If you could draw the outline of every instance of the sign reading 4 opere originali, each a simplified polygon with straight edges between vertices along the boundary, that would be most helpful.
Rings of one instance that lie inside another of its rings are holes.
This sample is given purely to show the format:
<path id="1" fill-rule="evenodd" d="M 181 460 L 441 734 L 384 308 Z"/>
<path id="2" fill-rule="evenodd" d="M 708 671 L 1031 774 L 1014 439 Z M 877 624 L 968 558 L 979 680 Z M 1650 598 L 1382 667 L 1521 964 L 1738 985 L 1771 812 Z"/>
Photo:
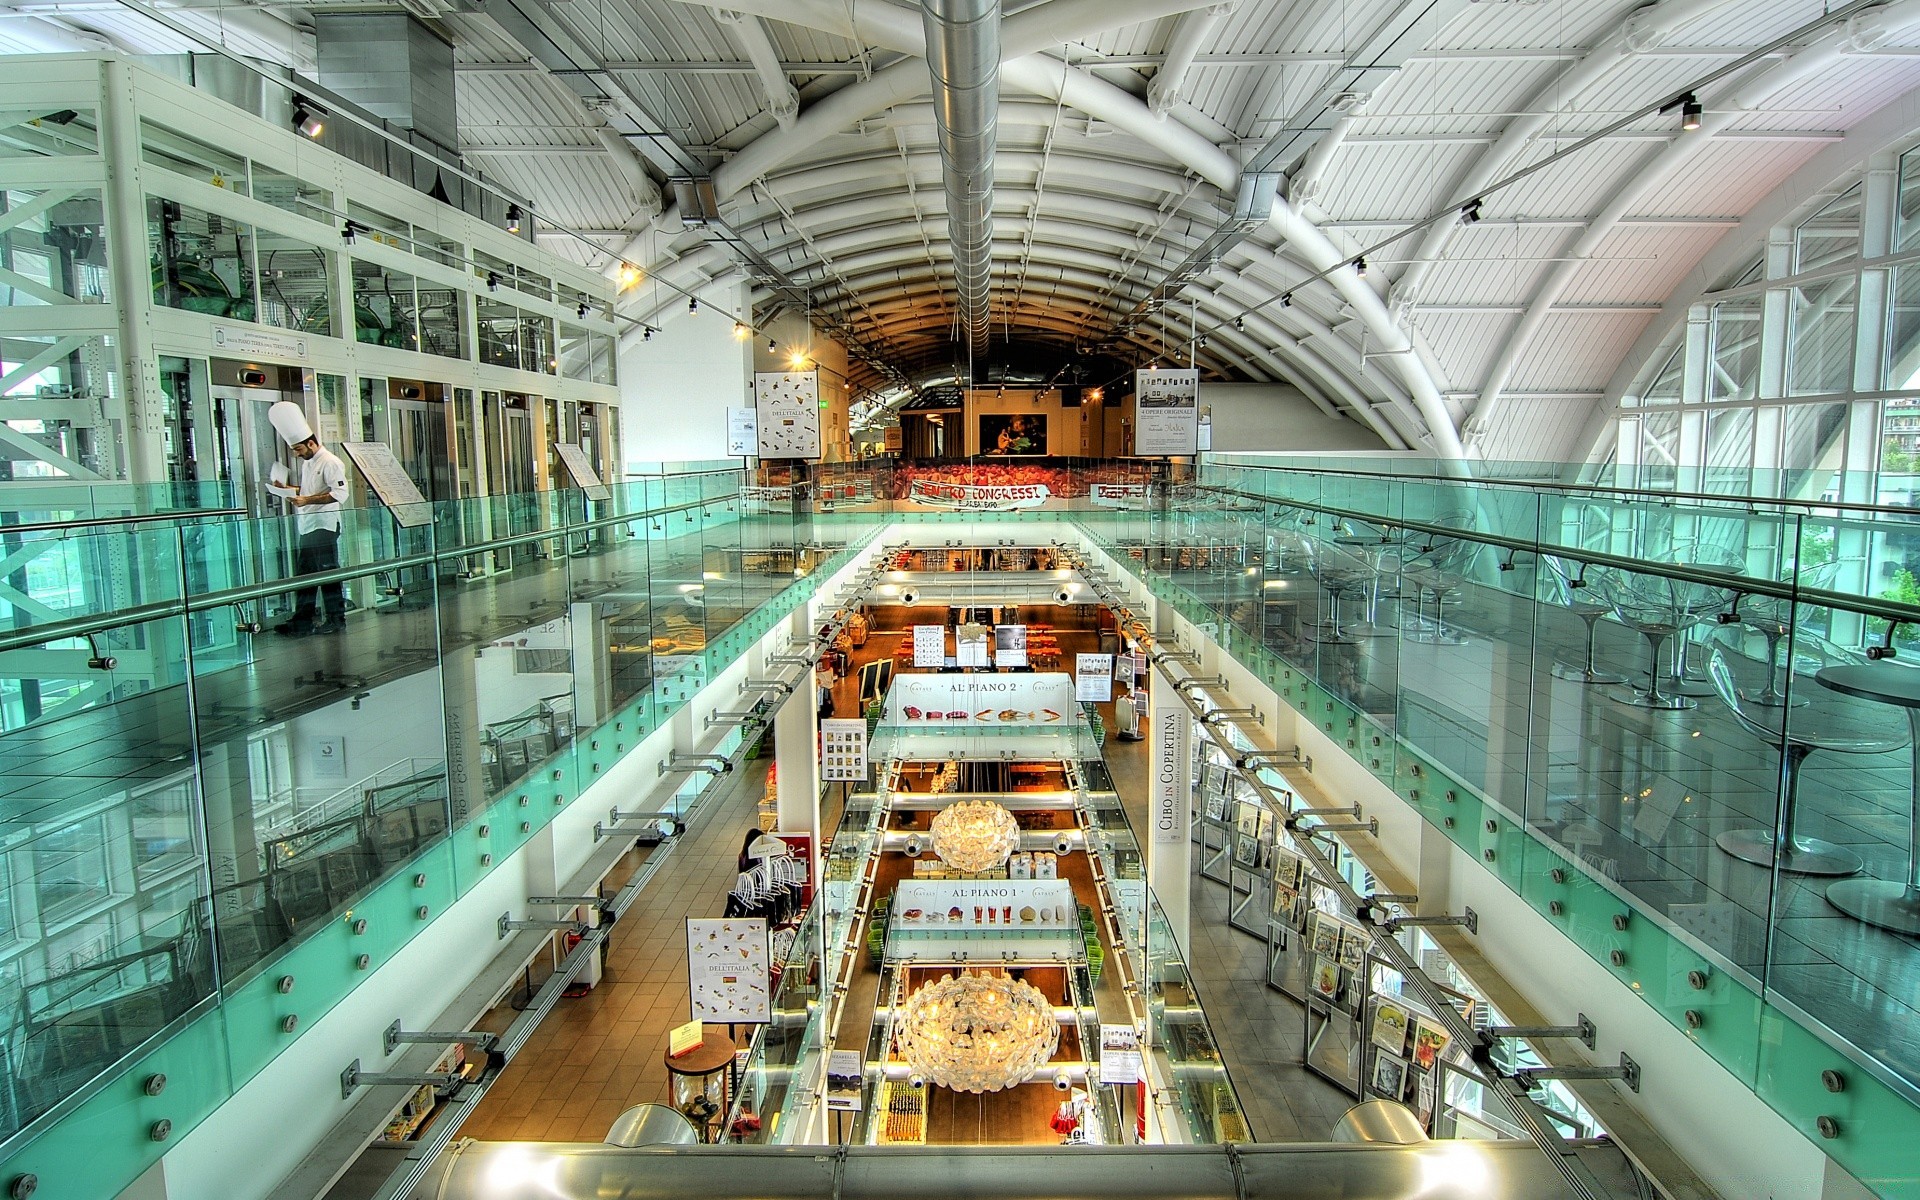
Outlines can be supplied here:
<path id="1" fill-rule="evenodd" d="M 1155 370 L 1136 371 L 1136 429 L 1134 453 L 1138 455 L 1192 455 L 1198 451 L 1198 370 Z"/>

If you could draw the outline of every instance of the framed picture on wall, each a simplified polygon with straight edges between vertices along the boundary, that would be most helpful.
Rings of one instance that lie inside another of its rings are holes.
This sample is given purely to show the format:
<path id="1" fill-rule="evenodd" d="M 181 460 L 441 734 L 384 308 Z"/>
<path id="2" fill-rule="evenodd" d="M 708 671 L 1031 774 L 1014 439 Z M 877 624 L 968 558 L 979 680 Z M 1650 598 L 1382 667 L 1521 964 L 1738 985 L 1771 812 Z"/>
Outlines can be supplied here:
<path id="1" fill-rule="evenodd" d="M 978 415 L 980 454 L 987 456 L 1041 456 L 1047 454 L 1047 421 L 1044 414 L 989 414 Z"/>

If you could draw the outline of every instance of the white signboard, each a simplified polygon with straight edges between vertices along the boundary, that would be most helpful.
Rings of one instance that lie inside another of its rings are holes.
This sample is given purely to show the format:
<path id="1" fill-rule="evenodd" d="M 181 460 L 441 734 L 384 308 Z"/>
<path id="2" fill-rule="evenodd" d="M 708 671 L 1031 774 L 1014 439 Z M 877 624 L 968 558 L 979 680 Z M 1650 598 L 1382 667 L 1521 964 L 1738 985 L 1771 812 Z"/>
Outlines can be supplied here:
<path id="1" fill-rule="evenodd" d="M 913 662 L 916 667 L 940 668 L 946 666 L 946 627 L 939 625 L 914 625 L 913 630 Z"/>
<path id="2" fill-rule="evenodd" d="M 691 1018 L 711 1023 L 764 1023 L 770 1019 L 770 984 L 768 931 L 765 919 L 687 919 Z"/>
<path id="3" fill-rule="evenodd" d="M 432 516 L 431 506 L 405 471 L 386 444 L 375 442 L 342 442 L 341 446 L 375 492 L 391 511 L 396 522 L 403 527 L 414 527 L 427 524 Z"/>
<path id="4" fill-rule="evenodd" d="M 1172 688 L 1156 686 L 1150 690 L 1149 731 L 1151 742 L 1151 772 L 1149 782 L 1149 815 L 1152 845 L 1182 846 L 1189 838 L 1192 807 L 1192 719 L 1185 705 L 1177 698 L 1170 695 Z"/>
<path id="5" fill-rule="evenodd" d="M 753 456 L 757 450 L 757 410 L 752 407 L 726 407 L 727 455 L 732 456 Z"/>
<path id="6" fill-rule="evenodd" d="M 1101 1023 L 1100 1028 L 1101 1041 L 1099 1058 L 1100 1080 L 1103 1084 L 1133 1085 L 1139 1081 L 1143 1067 L 1142 1054 L 1137 1030 L 1133 1025 Z"/>
<path id="7" fill-rule="evenodd" d="M 864 782 L 867 774 L 867 722 L 863 719 L 824 719 L 819 722 L 821 755 L 821 780 L 828 782 Z"/>
<path id="8" fill-rule="evenodd" d="M 1028 664 L 1027 640 L 1027 627 L 1023 625 L 996 625 L 994 629 L 994 659 L 998 666 L 1024 666 Z"/>
<path id="9" fill-rule="evenodd" d="M 611 499 L 610 489 L 601 481 L 586 451 L 579 445 L 557 442 L 554 449 L 577 488 L 583 492 L 589 500 L 602 503 Z"/>
<path id="10" fill-rule="evenodd" d="M 1129 654 L 1121 654 L 1115 658 L 1113 676 L 1116 682 L 1131 687 L 1135 676 L 1135 665 L 1133 656 Z"/>
<path id="11" fill-rule="evenodd" d="M 1134 451 L 1135 455 L 1192 455 L 1198 451 L 1198 370 L 1137 370 L 1135 384 L 1136 430 Z"/>
<path id="12" fill-rule="evenodd" d="M 832 1050 L 829 1055 L 827 1074 L 826 1107 L 830 1111 L 859 1111 L 862 1103 L 862 1089 L 864 1078 L 864 1061 L 859 1050 Z"/>
<path id="13" fill-rule="evenodd" d="M 1076 699 L 1080 701 L 1104 702 L 1112 699 L 1113 667 L 1113 656 L 1108 654 L 1081 653 L 1076 655 Z"/>
<path id="14" fill-rule="evenodd" d="M 896 678 L 888 694 L 886 722 L 890 725 L 924 725 L 935 723 L 948 726 L 1023 725 L 1051 725 L 1074 721 L 1078 713 L 1072 679 L 1063 673 L 987 675 L 903 675 Z"/>
<path id="15" fill-rule="evenodd" d="M 756 424 L 756 442 L 760 458 L 817 459 L 821 457 L 818 372 L 760 372 L 755 374 Z"/>
<path id="16" fill-rule="evenodd" d="M 1036 507 L 1044 503 L 1052 495 L 1045 484 L 991 486 L 950 483 L 916 478 L 911 481 L 909 500 L 927 506 L 960 510 L 997 511 Z"/>
<path id="17" fill-rule="evenodd" d="M 257 356 L 302 360 L 308 358 L 309 346 L 306 337 L 295 333 L 278 331 L 255 324 L 233 324 L 213 322 L 209 339 L 213 350 L 224 357 L 252 358 Z"/>
<path id="18" fill-rule="evenodd" d="M 907 880 L 898 884 L 891 913 L 893 922 L 904 930 L 930 929 L 997 930 L 1079 929 L 1079 919 L 1070 880 Z"/>

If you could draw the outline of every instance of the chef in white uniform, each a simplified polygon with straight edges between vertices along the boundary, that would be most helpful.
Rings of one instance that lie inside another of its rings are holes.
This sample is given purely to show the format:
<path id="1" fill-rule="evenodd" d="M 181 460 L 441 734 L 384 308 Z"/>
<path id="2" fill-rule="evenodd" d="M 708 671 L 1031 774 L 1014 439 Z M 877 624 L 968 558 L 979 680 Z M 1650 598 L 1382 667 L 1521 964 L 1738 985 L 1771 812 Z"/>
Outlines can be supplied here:
<path id="1" fill-rule="evenodd" d="M 272 405 L 267 416 L 278 434 L 301 461 L 295 488 L 274 490 L 294 511 L 297 538 L 296 571 L 302 575 L 336 569 L 340 565 L 338 549 L 343 504 L 347 496 L 347 475 L 341 459 L 321 445 L 299 405 L 285 400 Z M 346 608 L 342 583 L 334 582 L 300 589 L 296 594 L 296 610 L 292 619 L 275 627 L 277 632 L 293 637 L 336 632 L 343 628 Z M 316 591 L 321 599 L 316 616 Z"/>

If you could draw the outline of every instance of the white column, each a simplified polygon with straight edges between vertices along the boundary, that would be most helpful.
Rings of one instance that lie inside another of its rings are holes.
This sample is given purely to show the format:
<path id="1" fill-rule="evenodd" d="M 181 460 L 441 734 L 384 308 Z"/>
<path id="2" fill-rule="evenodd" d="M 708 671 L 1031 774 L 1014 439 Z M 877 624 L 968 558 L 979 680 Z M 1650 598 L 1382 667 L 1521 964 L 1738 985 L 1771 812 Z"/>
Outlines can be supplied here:
<path id="1" fill-rule="evenodd" d="M 1147 874 L 1148 887 L 1159 904 L 1175 937 L 1183 949 L 1190 948 L 1191 825 L 1193 806 L 1192 769 L 1192 716 L 1173 689 L 1173 681 L 1164 671 L 1153 669 L 1149 693 L 1150 776 L 1149 780 Z"/>
<path id="2" fill-rule="evenodd" d="M 814 835 L 812 876 L 817 886 L 819 879 L 821 813 L 819 796 L 820 785 L 817 755 L 818 717 L 813 676 L 809 673 L 776 711 L 773 728 L 777 774 L 777 831 L 781 833 L 809 833 Z"/>

